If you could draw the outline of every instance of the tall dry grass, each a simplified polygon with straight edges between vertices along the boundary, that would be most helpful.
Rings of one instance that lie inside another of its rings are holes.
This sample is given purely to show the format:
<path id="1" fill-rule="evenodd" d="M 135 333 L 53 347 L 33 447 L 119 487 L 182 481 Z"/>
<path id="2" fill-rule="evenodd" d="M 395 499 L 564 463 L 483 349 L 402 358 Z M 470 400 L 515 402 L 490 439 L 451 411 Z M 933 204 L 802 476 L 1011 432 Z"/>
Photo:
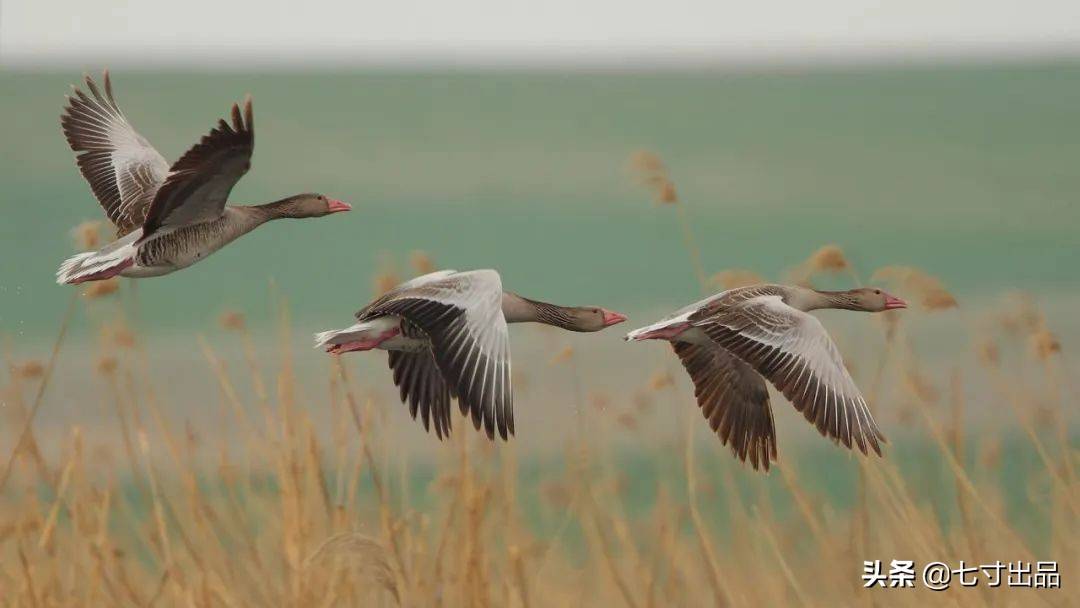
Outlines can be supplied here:
<path id="1" fill-rule="evenodd" d="M 490 443 L 459 417 L 452 438 L 438 447 L 433 463 L 416 463 L 386 430 L 389 409 L 402 406 L 354 378 L 347 362 L 327 358 L 323 377 L 298 381 L 288 308 L 279 301 L 277 349 L 256 348 L 247 319 L 237 311 L 221 315 L 218 334 L 198 337 L 196 351 L 219 394 L 216 435 L 194 427 L 155 390 L 154 353 L 131 324 L 133 299 L 108 291 L 92 296 L 116 310 L 102 322 L 98 355 L 85 363 L 97 377 L 84 399 L 102 404 L 114 434 L 69 427 L 50 458 L 35 435 L 35 416 L 49 405 L 50 375 L 62 353 L 69 313 L 46 360 L 20 359 L 9 347 L 2 396 L 7 445 L 0 483 L 0 604 L 16 606 L 633 606 L 855 605 L 1062 606 L 1074 601 L 1068 588 L 1075 583 L 1080 502 L 1074 435 L 1077 399 L 1062 345 L 1032 299 L 1010 300 L 992 317 L 971 319 L 954 310 L 971 343 L 969 359 L 926 365 L 912 339 L 912 327 L 942 309 L 944 287 L 911 269 L 880 273 L 927 308 L 862 324 L 858 338 L 883 341 L 880 359 L 851 366 L 893 439 L 884 458 L 820 458 L 839 450 L 814 436 L 814 443 L 783 445 L 779 464 L 768 477 L 746 471 L 704 429 L 683 377 L 667 368 L 640 382 L 629 380 L 622 394 L 601 394 L 578 375 L 575 351 L 552 341 L 546 368 L 531 370 L 518 389 L 572 377 L 580 428 L 567 429 L 562 458 L 541 463 L 512 443 Z M 988 563 L 998 560 L 1058 560 L 1065 590 L 953 588 L 948 591 L 863 589 L 860 577 L 866 559 Z M 794 267 L 808 282 L 819 272 L 857 273 L 843 251 L 831 245 Z M 759 280 L 747 270 L 716 274 L 721 286 Z M 1020 483 L 1008 482 L 1009 457 L 1031 460 Z M 333 423 L 330 433 L 317 433 L 311 409 L 329 410 Z M 979 403 L 968 393 L 971 384 L 988 386 L 991 403 Z M 674 436 L 651 431 L 658 419 L 677 419 Z M 416 253 L 411 262 L 417 273 L 435 268 L 428 255 Z M 396 266 L 384 261 L 376 292 L 396 276 Z M 241 365 L 230 367 L 220 352 L 236 346 Z M 312 381 L 325 386 L 326 399 L 303 392 Z M 971 411 L 995 418 L 972 425 Z M 852 479 L 854 496 L 835 489 Z M 72 306 L 91 306 L 91 299 L 73 297 Z"/>

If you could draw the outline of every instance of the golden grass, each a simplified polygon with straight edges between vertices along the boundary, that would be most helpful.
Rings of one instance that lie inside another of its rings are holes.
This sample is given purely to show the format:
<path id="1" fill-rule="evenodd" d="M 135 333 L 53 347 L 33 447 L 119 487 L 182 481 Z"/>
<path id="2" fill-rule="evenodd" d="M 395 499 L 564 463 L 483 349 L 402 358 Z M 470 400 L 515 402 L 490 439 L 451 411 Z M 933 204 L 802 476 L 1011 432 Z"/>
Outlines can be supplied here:
<path id="1" fill-rule="evenodd" d="M 965 432 L 962 409 L 972 407 L 957 386 L 943 388 L 911 358 L 898 358 L 892 370 L 903 389 L 885 404 L 913 402 L 918 429 L 955 490 L 954 507 L 927 499 L 925 480 L 890 448 L 885 459 L 852 459 L 864 482 L 865 510 L 835 502 L 815 482 L 797 448 L 785 446 L 777 470 L 767 477 L 748 473 L 706 435 L 682 379 L 663 371 L 640 383 L 648 398 L 591 393 L 587 440 L 569 438 L 562 471 L 551 467 L 533 487 L 520 481 L 515 444 L 491 444 L 459 417 L 452 440 L 439 447 L 438 463 L 423 501 L 409 495 L 407 455 L 382 439 L 386 409 L 401 405 L 377 400 L 335 360 L 326 379 L 329 401 L 322 404 L 300 394 L 288 352 L 275 353 L 279 367 L 269 396 L 246 398 L 238 383 L 263 384 L 260 373 L 273 364 L 259 360 L 238 374 L 224 367 L 214 342 L 245 339 L 247 327 L 231 315 L 221 323 L 233 336 L 202 340 L 206 364 L 223 394 L 220 424 L 233 426 L 231 442 L 203 444 L 196 429 L 176 425 L 176 414 L 161 410 L 143 368 L 138 336 L 125 338 L 126 349 L 105 340 L 98 364 L 102 399 L 112 401 L 120 439 L 71 428 L 56 460 L 34 465 L 28 429 L 9 463 L 13 473 L 0 499 L 0 603 L 11 605 L 375 606 L 720 605 L 846 605 L 878 598 L 891 604 L 983 605 L 994 598 L 1015 606 L 1042 602 L 1034 591 L 957 589 L 940 594 L 919 590 L 864 592 L 859 578 L 863 559 L 966 561 L 1053 559 L 1075 565 L 1076 512 L 1079 502 L 1071 449 L 1043 431 L 1031 417 L 1034 405 L 1013 389 L 1010 425 L 1031 429 L 1029 440 L 1045 466 L 1039 491 L 1025 498 L 1026 507 L 1041 512 L 1054 540 L 1045 548 L 1012 526 L 1000 483 L 1001 435 Z M 657 479 L 654 501 L 636 506 L 628 502 L 626 477 L 614 459 L 614 442 L 628 439 L 639 453 L 662 462 L 681 460 L 681 473 Z M 4 395 L 36 389 L 52 361 L 30 374 L 19 371 L 36 365 L 14 364 Z M 338 423 L 330 436 L 319 436 L 302 402 L 330 409 Z M 676 440 L 650 435 L 651 420 L 677 410 L 682 421 Z M 984 372 L 1006 385 L 1020 386 L 997 362 L 1016 353 L 983 356 Z M 1049 369 L 1062 353 L 1027 353 L 1032 364 Z M 552 523 L 538 530 L 525 514 L 538 509 Z M 573 365 L 573 352 L 563 349 L 549 355 L 558 365 Z M 937 512 L 942 508 L 960 513 L 960 523 L 946 524 Z M 962 456 L 968 444 L 980 457 Z"/>
<path id="2" fill-rule="evenodd" d="M 47 459 L 33 430 L 67 331 L 68 312 L 48 360 L 8 357 L 8 377 L 0 392 L 10 420 L 5 430 L 12 447 L 0 478 L 0 606 L 628 606 L 1067 605 L 1078 554 L 1080 495 L 1071 435 L 1077 403 L 1067 392 L 1063 348 L 1032 298 L 1010 301 L 993 320 L 970 324 L 971 360 L 939 363 L 929 370 L 912 345 L 911 327 L 920 317 L 895 315 L 859 326 L 886 336 L 877 361 L 858 361 L 854 371 L 891 439 L 884 458 L 835 458 L 840 449 L 815 436 L 809 448 L 787 440 L 770 476 L 749 472 L 704 429 L 684 376 L 666 367 L 645 378 L 627 378 L 618 393 L 603 392 L 582 384 L 573 347 L 549 340 L 548 365 L 514 377 L 518 392 L 528 391 L 532 407 L 542 407 L 544 386 L 571 377 L 581 424 L 566 430 L 563 457 L 541 468 L 514 443 L 491 443 L 458 416 L 452 438 L 438 446 L 433 465 L 417 465 L 387 430 L 389 410 L 403 406 L 353 379 L 343 360 L 327 358 L 323 377 L 297 379 L 287 306 L 280 304 L 280 343 L 276 349 L 256 349 L 243 314 L 229 311 L 220 317 L 221 335 L 196 340 L 220 406 L 209 440 L 157 395 L 146 341 L 126 323 L 122 298 L 111 299 L 118 313 L 100 328 L 99 353 L 84 364 L 97 375 L 79 406 L 102 403 L 113 433 L 70 427 Z M 1023 589 L 863 590 L 860 577 L 864 559 L 984 563 L 1021 560 L 1057 560 L 1066 589 L 1044 592 Z M 828 246 L 800 266 L 810 272 L 855 272 L 838 246 Z M 943 287 L 908 269 L 883 273 L 908 287 L 938 293 L 925 308 L 938 311 Z M 1003 461 L 1014 454 L 1034 454 L 1024 480 L 1008 486 Z M 233 341 L 245 365 L 232 370 L 218 352 Z M 964 381 L 991 387 L 989 403 L 976 403 Z M 397 280 L 393 264 L 384 261 L 376 293 Z M 716 275 L 720 284 L 761 278 L 740 270 Z M 333 429 L 318 434 L 312 411 L 329 411 Z M 626 464 L 627 455 L 653 464 L 656 474 L 638 479 L 644 469 Z M 847 481 L 855 497 L 836 495 L 834 478 Z M 415 272 L 434 267 L 429 257 L 412 256 Z M 1041 534 L 1020 526 L 1017 512 L 1036 522 Z M 974 410 L 991 420 L 971 426 L 965 413 Z M 674 417 L 674 435 L 651 430 Z M 427 481 L 419 495 L 412 486 L 418 475 Z M 326 388 L 312 395 L 300 388 L 315 384 Z M 655 170 L 658 158 L 634 161 Z M 790 409 L 775 395 L 774 408 Z"/>

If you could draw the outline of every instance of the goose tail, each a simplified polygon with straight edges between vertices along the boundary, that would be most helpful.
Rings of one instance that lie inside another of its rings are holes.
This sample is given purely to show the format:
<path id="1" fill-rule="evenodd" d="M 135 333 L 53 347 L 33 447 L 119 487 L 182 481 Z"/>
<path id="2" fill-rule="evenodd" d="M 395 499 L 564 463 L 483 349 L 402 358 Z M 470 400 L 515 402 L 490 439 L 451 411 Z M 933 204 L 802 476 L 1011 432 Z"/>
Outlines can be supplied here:
<path id="1" fill-rule="evenodd" d="M 128 246 L 112 251 L 104 252 L 98 251 L 81 253 L 68 258 L 61 265 L 56 274 L 56 280 L 58 284 L 77 284 L 90 281 L 104 280 L 118 275 L 126 269 L 134 265 L 134 247 Z"/>

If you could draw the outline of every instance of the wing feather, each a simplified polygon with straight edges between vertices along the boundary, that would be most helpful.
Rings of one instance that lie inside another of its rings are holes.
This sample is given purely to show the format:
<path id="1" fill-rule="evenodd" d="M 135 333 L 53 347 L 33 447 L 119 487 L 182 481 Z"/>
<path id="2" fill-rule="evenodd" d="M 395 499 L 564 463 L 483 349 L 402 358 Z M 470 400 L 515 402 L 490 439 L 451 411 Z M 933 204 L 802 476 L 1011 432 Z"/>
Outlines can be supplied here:
<path id="1" fill-rule="evenodd" d="M 169 171 L 168 162 L 133 126 L 125 117 L 114 99 L 109 72 L 105 71 L 103 76 L 105 89 L 104 94 L 90 76 L 85 77 L 85 85 L 89 94 L 75 87 L 61 116 L 61 126 L 69 145 L 77 154 L 78 167 L 108 218 L 117 228 L 119 237 L 128 234 L 143 224 L 150 204 Z"/>
<path id="2" fill-rule="evenodd" d="M 674 342 L 672 346 L 695 386 L 695 396 L 704 416 L 723 444 L 729 445 L 737 457 L 744 462 L 748 459 L 754 469 L 762 468 L 767 471 L 777 455 L 775 428 L 767 389 L 763 378 L 743 361 L 718 346 Z"/>
<path id="3" fill-rule="evenodd" d="M 147 238 L 158 230 L 205 222 L 218 218 L 223 211 L 232 188 L 249 169 L 254 143 L 252 102 L 250 96 L 245 100 L 243 115 L 238 105 L 234 104 L 231 111 L 232 125 L 223 120 L 170 167 L 168 175 L 156 193 L 149 208 L 143 228 L 143 238 Z"/>
<path id="4" fill-rule="evenodd" d="M 787 305 L 779 295 L 764 293 L 724 307 L 714 307 L 705 314 L 692 318 L 692 323 L 700 328 L 718 345 L 746 363 L 776 386 L 820 433 L 849 448 L 854 443 L 864 454 L 871 450 L 881 455 L 880 445 L 885 439 L 875 423 L 864 398 L 845 367 L 838 350 L 825 329 L 816 317 Z M 853 427 L 849 419 L 856 421 Z"/>
<path id="5" fill-rule="evenodd" d="M 502 297 L 501 279 L 494 270 L 466 272 L 443 271 L 415 279 L 392 290 L 356 314 L 359 319 L 388 315 L 400 316 L 417 327 L 428 337 L 434 362 L 447 386 L 449 393 L 457 399 L 462 414 L 468 416 L 478 430 L 482 428 L 492 439 L 497 432 L 504 440 L 513 434 L 512 391 L 510 373 L 509 335 L 501 307 Z"/>

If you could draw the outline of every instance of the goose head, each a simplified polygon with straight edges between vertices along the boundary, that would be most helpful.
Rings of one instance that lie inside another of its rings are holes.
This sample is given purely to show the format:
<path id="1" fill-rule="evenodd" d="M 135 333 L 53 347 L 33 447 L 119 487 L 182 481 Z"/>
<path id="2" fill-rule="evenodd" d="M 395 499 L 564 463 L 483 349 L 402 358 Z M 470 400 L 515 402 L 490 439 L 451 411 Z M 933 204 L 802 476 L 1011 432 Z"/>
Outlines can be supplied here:
<path id="1" fill-rule="evenodd" d="M 279 217 L 296 218 L 304 218 L 321 217 L 327 215 L 351 210 L 351 206 L 343 201 L 327 197 L 326 195 L 317 193 L 305 193 L 292 196 L 279 202 Z"/>
<path id="2" fill-rule="evenodd" d="M 903 300 L 890 294 L 879 288 L 873 287 L 863 287 L 842 292 L 851 309 L 869 312 L 879 312 L 888 310 L 906 308 L 908 304 Z"/>
<path id="3" fill-rule="evenodd" d="M 563 310 L 569 319 L 563 327 L 571 331 L 588 332 L 596 332 L 627 320 L 626 315 L 598 307 L 568 307 Z"/>

